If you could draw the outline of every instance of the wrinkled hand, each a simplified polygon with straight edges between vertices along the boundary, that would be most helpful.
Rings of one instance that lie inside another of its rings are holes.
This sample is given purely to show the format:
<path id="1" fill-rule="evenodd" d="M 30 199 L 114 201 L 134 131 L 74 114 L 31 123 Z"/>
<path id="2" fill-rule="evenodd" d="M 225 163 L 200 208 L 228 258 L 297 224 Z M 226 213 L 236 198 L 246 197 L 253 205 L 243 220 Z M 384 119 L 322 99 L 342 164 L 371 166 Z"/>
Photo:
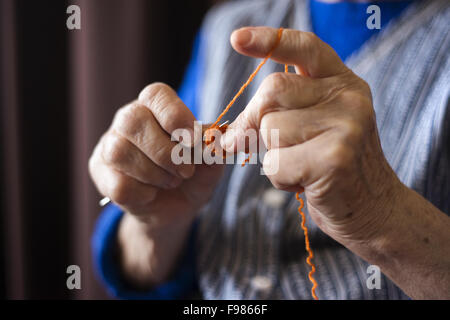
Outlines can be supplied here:
<path id="1" fill-rule="evenodd" d="M 179 142 L 171 141 L 171 135 L 175 129 L 189 129 L 193 137 L 194 116 L 178 97 L 173 89 L 162 83 L 155 83 L 146 87 L 135 102 L 125 106 L 118 111 L 110 128 L 100 140 L 91 157 L 89 165 L 91 175 L 99 191 L 127 211 L 153 227 L 160 227 L 184 219 L 191 219 L 195 213 L 208 199 L 221 175 L 222 166 L 212 165 L 174 164 L 171 158 L 172 148 Z"/>
<path id="2" fill-rule="evenodd" d="M 384 157 L 378 135 L 370 88 L 365 82 L 348 69 L 333 50 L 312 33 L 285 29 L 279 46 L 273 52 L 272 59 L 280 63 L 296 66 L 296 73 L 273 73 L 265 79 L 245 109 L 230 126 L 230 130 L 221 140 L 224 148 L 229 151 L 235 150 L 243 142 L 239 140 L 247 129 L 279 129 L 279 145 L 273 148 L 270 142 L 263 138 L 264 142 L 269 150 L 265 156 L 263 165 L 265 170 L 279 167 L 277 172 L 268 177 L 276 188 L 291 191 L 297 191 L 304 187 L 309 211 L 312 218 L 324 232 L 341 242 L 345 239 L 369 240 L 372 235 L 377 232 L 389 217 L 390 209 L 402 185 Z M 232 34 L 231 41 L 235 50 L 242 54 L 254 57 L 265 57 L 276 40 L 277 30 L 265 27 L 250 27 L 237 30 Z"/>

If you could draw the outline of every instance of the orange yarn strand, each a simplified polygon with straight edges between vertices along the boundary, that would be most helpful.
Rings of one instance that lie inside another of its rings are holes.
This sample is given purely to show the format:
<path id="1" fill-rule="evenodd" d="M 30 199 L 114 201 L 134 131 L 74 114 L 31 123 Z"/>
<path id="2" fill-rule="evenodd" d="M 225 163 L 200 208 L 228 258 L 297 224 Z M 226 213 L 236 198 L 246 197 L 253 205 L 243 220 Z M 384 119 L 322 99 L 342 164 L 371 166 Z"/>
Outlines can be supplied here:
<path id="1" fill-rule="evenodd" d="M 218 117 L 216 121 L 211 125 L 209 129 L 216 127 L 222 118 L 229 110 L 235 102 L 237 99 L 243 92 L 251 82 L 252 82 L 256 75 L 262 67 L 272 55 L 273 52 L 276 48 L 280 42 L 283 30 L 283 28 L 279 28 L 276 41 L 272 48 L 264 59 L 257 67 L 254 71 L 249 77 L 247 81 L 244 83 L 237 93 Z"/>
<path id="2" fill-rule="evenodd" d="M 300 203 L 298 210 L 300 214 L 302 219 L 301 226 L 304 232 L 305 240 L 305 246 L 307 253 L 308 251 L 308 256 L 306 260 L 307 264 L 312 268 L 308 275 L 309 279 L 313 285 L 311 289 L 311 293 L 314 299 L 318 300 L 315 290 L 318 284 L 313 276 L 316 270 L 315 264 L 311 261 L 313 259 L 314 255 L 310 246 L 308 232 L 308 230 L 305 224 L 306 220 L 305 215 L 302 210 L 304 206 L 304 202 L 300 195 L 304 190 L 302 187 L 301 190 L 296 193 L 296 198 Z M 285 73 L 288 73 L 288 66 L 289 65 L 285 64 Z"/>
<path id="3" fill-rule="evenodd" d="M 249 153 L 249 154 L 248 158 L 245 159 L 242 164 L 241 167 L 244 167 L 246 164 L 247 162 L 248 164 L 251 158 L 252 154 L 253 153 Z"/>
<path id="4" fill-rule="evenodd" d="M 247 81 L 243 84 L 239 90 L 215 121 L 205 132 L 206 137 L 208 137 L 208 130 L 213 129 L 219 129 L 223 133 L 228 127 L 219 128 L 218 124 L 222 118 L 230 109 L 238 98 L 253 80 L 261 68 L 267 61 L 271 57 L 273 52 L 280 43 L 283 30 L 283 28 L 279 28 L 276 41 L 272 48 L 267 55 L 254 71 L 249 77 Z M 305 224 L 306 220 L 305 215 L 302 210 L 304 206 L 304 202 L 300 195 L 303 191 L 303 187 L 302 189 L 296 193 L 296 198 L 300 204 L 298 210 L 302 218 L 301 226 L 304 232 L 305 240 L 305 246 L 308 256 L 306 260 L 307 264 L 312 268 L 308 275 L 309 279 L 313 285 L 311 291 L 312 296 L 316 300 L 318 300 L 315 290 L 318 284 L 317 283 L 313 276 L 316 270 L 316 268 L 312 260 L 315 257 L 310 246 L 308 234 L 308 230 Z M 244 160 L 241 166 L 245 166 L 245 164 L 249 162 L 251 157 L 251 152 L 248 158 Z M 284 65 L 284 70 L 287 74 L 288 70 L 288 65 Z M 207 145 L 213 142 L 211 139 L 205 141 Z"/>
<path id="5" fill-rule="evenodd" d="M 315 290 L 318 284 L 317 283 L 313 276 L 316 270 L 314 263 L 311 261 L 314 257 L 314 255 L 310 246 L 308 232 L 308 230 L 305 224 L 306 220 L 305 214 L 303 213 L 302 209 L 304 205 L 304 201 L 303 200 L 300 196 L 300 192 L 296 192 L 296 198 L 300 203 L 298 210 L 302 218 L 301 226 L 304 232 L 305 240 L 305 246 L 306 250 L 309 254 L 306 260 L 307 264 L 311 267 L 311 270 L 308 275 L 309 279 L 313 285 L 311 289 L 311 293 L 314 299 L 318 301 L 318 298 L 315 292 Z"/>

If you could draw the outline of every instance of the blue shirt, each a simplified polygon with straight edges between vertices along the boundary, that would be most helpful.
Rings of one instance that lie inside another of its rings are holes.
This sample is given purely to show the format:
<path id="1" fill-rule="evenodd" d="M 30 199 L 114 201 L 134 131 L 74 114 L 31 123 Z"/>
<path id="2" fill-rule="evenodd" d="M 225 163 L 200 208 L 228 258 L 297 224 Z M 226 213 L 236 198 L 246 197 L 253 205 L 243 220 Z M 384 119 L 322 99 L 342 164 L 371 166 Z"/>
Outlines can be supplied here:
<path id="1" fill-rule="evenodd" d="M 195 251 L 194 244 L 196 224 L 193 225 L 186 248 L 179 266 L 169 282 L 145 292 L 139 292 L 128 285 L 122 276 L 115 253 L 117 234 L 117 229 L 123 213 L 116 205 L 110 204 L 103 211 L 97 222 L 92 239 L 92 247 L 95 266 L 98 274 L 110 294 L 118 298 L 127 299 L 178 299 L 187 297 L 196 290 L 195 259 Z M 366 10 L 369 5 L 374 4 L 380 6 L 381 18 L 381 28 L 403 11 L 412 1 L 379 2 L 363 3 L 344 2 L 338 3 L 326 3 L 315 0 L 310 0 L 310 12 L 313 31 L 323 40 L 332 46 L 344 62 L 347 57 L 357 50 L 370 38 L 380 30 L 376 29 L 369 30 L 366 26 L 366 21 L 369 16 Z M 203 55 L 201 51 L 201 37 L 199 33 L 194 42 L 192 57 L 187 69 L 183 82 L 179 89 L 179 96 L 197 117 L 197 94 L 202 82 L 202 67 Z"/>

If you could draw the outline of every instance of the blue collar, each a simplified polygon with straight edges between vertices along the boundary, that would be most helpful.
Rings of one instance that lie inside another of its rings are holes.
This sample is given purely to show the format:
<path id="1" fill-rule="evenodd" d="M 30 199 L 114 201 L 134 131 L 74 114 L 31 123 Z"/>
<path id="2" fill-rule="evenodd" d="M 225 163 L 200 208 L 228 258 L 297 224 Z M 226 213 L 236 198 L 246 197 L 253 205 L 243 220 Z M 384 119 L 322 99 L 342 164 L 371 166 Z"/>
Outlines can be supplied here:
<path id="1" fill-rule="evenodd" d="M 366 21 L 371 14 L 366 13 L 367 7 L 374 4 L 380 7 L 381 16 L 381 31 L 388 23 L 388 22 L 400 15 L 401 12 L 413 2 L 412 0 L 394 1 L 375 1 L 363 3 L 353 2 L 347 2 L 327 3 L 316 0 L 310 0 L 310 14 L 313 31 L 324 41 L 334 48 L 343 61 L 354 52 L 358 50 L 368 39 L 379 32 L 380 30 L 376 29 L 369 30 L 366 25 Z"/>

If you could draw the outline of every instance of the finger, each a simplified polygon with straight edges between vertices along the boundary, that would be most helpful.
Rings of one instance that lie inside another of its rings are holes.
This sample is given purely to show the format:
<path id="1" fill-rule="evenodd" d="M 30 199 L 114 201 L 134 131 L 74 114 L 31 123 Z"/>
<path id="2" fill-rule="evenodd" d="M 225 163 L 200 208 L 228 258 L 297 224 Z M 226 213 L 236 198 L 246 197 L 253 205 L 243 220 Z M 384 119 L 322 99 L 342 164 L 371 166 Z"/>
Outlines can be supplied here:
<path id="1" fill-rule="evenodd" d="M 307 187 L 316 183 L 320 184 L 316 189 L 325 192 L 328 186 L 327 179 L 332 175 L 340 175 L 344 181 L 350 170 L 348 165 L 352 163 L 352 157 L 354 157 L 354 153 L 350 147 L 335 137 L 334 131 L 328 131 L 302 144 L 298 144 L 290 147 L 274 149 L 269 150 L 265 155 L 263 162 L 263 167 L 264 171 L 274 186 L 277 188 L 289 191 L 294 191 L 301 187 Z"/>
<path id="2" fill-rule="evenodd" d="M 315 137 L 329 129 L 333 125 L 334 113 L 338 116 L 336 109 L 332 109 L 331 112 L 320 106 L 316 106 L 318 107 L 267 113 L 262 119 L 260 129 L 262 139 L 267 149 L 278 148 L 283 148 L 303 143 Z M 272 134 L 273 130 L 277 130 L 277 135 Z"/>
<path id="3" fill-rule="evenodd" d="M 288 29 L 284 29 L 281 38 L 280 42 L 273 52 L 271 58 L 280 63 L 294 65 L 303 70 L 310 76 L 315 78 L 332 76 L 345 72 L 347 68 L 333 49 L 328 45 L 312 33 Z M 233 32 L 231 36 L 231 43 L 234 49 L 242 54 L 254 57 L 265 57 L 273 47 L 277 39 L 278 29 L 267 27 L 244 27 Z"/>
<path id="4" fill-rule="evenodd" d="M 131 211 L 136 211 L 137 208 L 148 206 L 151 202 L 155 200 L 158 189 L 152 186 L 140 182 L 135 179 L 120 172 L 105 164 L 97 162 L 91 172 L 99 192 L 103 195 L 110 198 L 115 203 Z"/>
<path id="5" fill-rule="evenodd" d="M 236 150 L 236 146 L 241 138 L 247 130 L 258 130 L 263 117 L 272 112 L 277 112 L 287 110 L 306 108 L 325 102 L 333 92 L 340 90 L 346 83 L 339 77 L 331 77 L 323 79 L 313 79 L 294 74 L 282 73 L 274 73 L 266 77 L 246 107 L 230 126 L 226 133 L 222 139 L 222 147 L 231 152 Z"/>
<path id="6" fill-rule="evenodd" d="M 171 141 L 169 136 L 161 127 L 153 115 L 148 108 L 140 104 L 134 103 L 123 108 L 118 111 L 112 125 L 112 130 L 125 138 L 131 142 L 156 164 L 170 173 L 185 179 L 190 178 L 194 173 L 195 168 L 193 164 L 186 164 L 184 163 L 177 165 L 173 162 L 171 157 L 172 153 L 172 149 L 176 146 L 175 142 Z"/>
<path id="7" fill-rule="evenodd" d="M 145 184 L 148 184 L 157 187 L 167 189 L 174 188 L 181 184 L 182 180 L 180 177 L 172 175 L 165 170 L 159 167 L 154 163 L 141 151 L 133 144 L 123 137 L 113 132 L 111 132 L 102 139 L 102 151 L 101 156 L 105 163 L 116 170 L 121 172 Z"/>
<path id="8" fill-rule="evenodd" d="M 167 85 L 162 83 L 154 83 L 143 89 L 139 95 L 138 101 L 150 109 L 160 126 L 170 135 L 177 129 L 188 129 L 192 137 L 194 137 L 194 123 L 196 119 L 190 110 L 181 100 L 173 89 Z M 195 142 L 192 141 L 186 146 L 191 146 Z"/>

